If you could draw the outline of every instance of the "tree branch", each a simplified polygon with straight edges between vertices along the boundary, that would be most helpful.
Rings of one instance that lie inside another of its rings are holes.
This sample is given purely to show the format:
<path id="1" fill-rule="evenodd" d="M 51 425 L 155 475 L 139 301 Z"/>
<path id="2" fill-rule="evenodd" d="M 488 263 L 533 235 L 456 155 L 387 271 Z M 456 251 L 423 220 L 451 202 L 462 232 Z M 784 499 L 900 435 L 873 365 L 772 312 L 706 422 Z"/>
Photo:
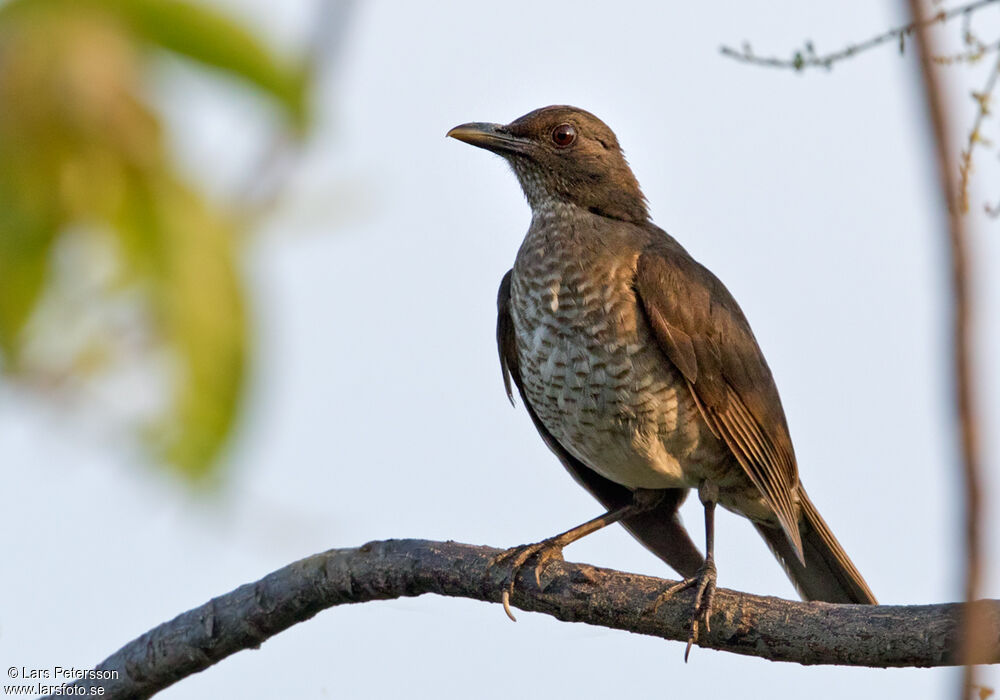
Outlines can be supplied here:
<path id="1" fill-rule="evenodd" d="M 725 56 L 741 62 L 767 67 L 799 71 L 809 68 L 821 67 L 830 70 L 835 63 L 851 58 L 860 53 L 890 42 L 897 42 L 902 52 L 906 36 L 910 35 L 918 28 L 923 28 L 938 23 L 946 23 L 958 17 L 968 18 L 973 13 L 998 0 L 977 0 L 948 10 L 938 11 L 919 21 L 915 20 L 903 26 L 893 28 L 857 43 L 850 44 L 839 50 L 825 54 L 817 54 L 811 41 L 806 41 L 803 48 L 793 52 L 792 58 L 787 59 L 771 56 L 764 57 L 755 55 L 747 42 L 740 50 L 727 46 L 720 47 L 720 52 Z M 977 50 L 959 57 L 943 56 L 941 62 L 948 63 L 964 60 L 968 61 L 992 49 L 985 46 L 982 52 Z"/>
<path id="2" fill-rule="evenodd" d="M 976 404 L 973 391 L 972 333 L 970 264 L 965 218 L 962 214 L 960 184 L 956 182 L 953 165 L 955 158 L 948 135 L 951 131 L 951 118 L 939 75 L 934 68 L 931 57 L 934 53 L 933 39 L 926 29 L 921 0 L 907 0 L 912 20 L 920 29 L 917 33 L 918 55 L 930 124 L 933 135 L 940 194 L 947 213 L 947 239 L 949 244 L 952 288 L 952 350 L 954 405 L 957 435 L 960 448 L 960 465 L 965 494 L 965 601 L 974 601 L 978 596 L 982 569 L 981 514 L 981 473 L 977 431 Z M 969 698 L 975 683 L 974 661 L 979 647 L 990 643 L 991 637 L 976 607 L 969 607 L 964 615 L 960 657 L 965 665 L 959 698 Z"/>
<path id="3" fill-rule="evenodd" d="M 255 648 L 272 636 L 332 606 L 433 593 L 498 603 L 506 571 L 489 563 L 501 550 L 483 546 L 416 540 L 373 541 L 359 548 L 332 550 L 303 559 L 185 613 L 131 641 L 95 668 L 109 680 L 80 680 L 73 685 L 104 688 L 104 698 L 142 699 L 243 649 Z M 710 633 L 701 634 L 700 646 L 777 661 L 878 667 L 937 666 L 957 664 L 962 605 L 861 606 L 795 602 L 719 589 L 715 597 Z M 554 560 L 544 568 L 541 589 L 535 583 L 530 566 L 518 580 L 511 603 L 522 610 L 545 613 L 563 621 L 579 622 L 685 642 L 691 607 L 688 594 L 665 603 L 654 616 L 648 610 L 669 582 L 654 578 Z M 1000 601 L 992 600 L 978 603 L 993 643 L 975 650 L 977 663 L 1000 663 Z"/>
<path id="4" fill-rule="evenodd" d="M 966 214 L 969 210 L 969 177 L 972 171 L 972 160 L 973 152 L 977 145 L 987 142 L 981 132 L 983 121 L 990 114 L 992 97 L 1000 71 L 1000 58 L 998 58 L 990 72 L 982 91 L 971 93 L 977 104 L 977 113 L 975 119 L 968 135 L 966 148 L 961 152 L 959 170 L 960 174 L 959 191 L 959 197 L 961 213 Z M 987 206 L 987 212 L 991 211 Z"/>
<path id="5" fill-rule="evenodd" d="M 242 219 L 260 219 L 278 203 L 291 179 L 296 163 L 301 158 L 304 133 L 293 134 L 286 130 L 279 129 L 261 153 L 257 164 L 248 170 L 246 181 L 241 184 L 234 198 Z M 311 85 L 316 85 L 323 73 L 335 67 L 344 46 L 348 27 L 355 8 L 356 0 L 320 0 L 317 9 L 312 34 L 304 60 L 305 71 Z"/>

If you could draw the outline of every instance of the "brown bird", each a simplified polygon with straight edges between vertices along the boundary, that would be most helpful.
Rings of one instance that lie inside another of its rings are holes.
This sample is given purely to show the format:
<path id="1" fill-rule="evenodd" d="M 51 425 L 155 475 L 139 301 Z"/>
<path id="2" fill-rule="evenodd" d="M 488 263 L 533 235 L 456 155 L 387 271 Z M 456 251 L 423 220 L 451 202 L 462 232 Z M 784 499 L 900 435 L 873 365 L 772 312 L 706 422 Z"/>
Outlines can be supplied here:
<path id="1" fill-rule="evenodd" d="M 505 387 L 511 400 L 513 380 L 540 435 L 570 473 L 608 509 L 606 514 L 551 539 L 507 551 L 500 560 L 510 563 L 510 580 L 503 597 L 506 609 L 517 571 L 537 554 L 537 569 L 570 542 L 616 521 L 687 579 L 665 592 L 658 603 L 686 587 L 696 588 L 688 650 L 698 636 L 699 618 L 708 626 L 716 578 L 713 552 L 715 503 L 748 518 L 761 534 L 804 599 L 841 603 L 876 604 L 873 594 L 807 496 L 799 480 L 796 459 L 776 385 L 744 314 L 722 282 L 649 218 L 646 201 L 612 131 L 591 113 L 569 106 L 549 106 L 504 125 L 471 122 L 454 128 L 447 135 L 503 156 L 511 166 L 532 209 L 532 221 L 512 267 L 499 288 L 497 337 Z M 706 554 L 704 560 L 680 522 L 677 510 L 691 488 L 697 488 L 705 514 Z"/>

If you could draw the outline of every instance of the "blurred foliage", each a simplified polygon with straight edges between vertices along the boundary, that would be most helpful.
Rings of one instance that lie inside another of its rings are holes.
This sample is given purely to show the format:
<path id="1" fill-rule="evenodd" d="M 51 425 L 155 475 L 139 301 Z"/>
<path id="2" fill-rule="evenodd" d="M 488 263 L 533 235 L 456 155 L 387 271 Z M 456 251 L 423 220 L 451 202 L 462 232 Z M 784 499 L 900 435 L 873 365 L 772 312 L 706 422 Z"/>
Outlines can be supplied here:
<path id="1" fill-rule="evenodd" d="M 165 398 L 141 426 L 155 457 L 193 479 L 210 474 L 233 427 L 245 381 L 248 351 L 247 302 L 239 265 L 239 227 L 248 224 L 207 199 L 171 165 L 160 117 L 144 98 L 157 52 L 167 51 L 254 87 L 282 109 L 289 132 L 301 133 L 306 123 L 306 70 L 277 58 L 248 31 L 216 11 L 183 0 L 13 0 L 0 6 L 0 368 L 5 379 L 37 389 L 47 384 L 37 378 L 57 376 L 83 381 L 96 374 L 107 374 L 141 354 L 167 374 Z M 103 270 L 89 287 L 73 284 L 91 266 Z M 94 314 L 118 321 L 82 323 L 81 317 Z M 127 306 L 126 315 L 106 311 Z"/>

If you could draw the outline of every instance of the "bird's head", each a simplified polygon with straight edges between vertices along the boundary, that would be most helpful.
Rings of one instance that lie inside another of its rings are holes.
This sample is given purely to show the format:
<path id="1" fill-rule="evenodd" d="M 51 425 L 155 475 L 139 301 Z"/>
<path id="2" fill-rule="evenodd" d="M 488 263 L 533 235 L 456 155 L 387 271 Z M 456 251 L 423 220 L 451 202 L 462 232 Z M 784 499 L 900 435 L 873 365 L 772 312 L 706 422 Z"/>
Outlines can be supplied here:
<path id="1" fill-rule="evenodd" d="M 448 136 L 501 155 L 510 163 L 533 210 L 538 210 L 559 202 L 570 203 L 603 216 L 638 223 L 648 220 L 646 201 L 618 143 L 616 136 L 607 125 L 589 112 L 569 106 L 550 106 L 533 111 L 506 125 L 486 123 L 466 123 L 451 129 Z"/>

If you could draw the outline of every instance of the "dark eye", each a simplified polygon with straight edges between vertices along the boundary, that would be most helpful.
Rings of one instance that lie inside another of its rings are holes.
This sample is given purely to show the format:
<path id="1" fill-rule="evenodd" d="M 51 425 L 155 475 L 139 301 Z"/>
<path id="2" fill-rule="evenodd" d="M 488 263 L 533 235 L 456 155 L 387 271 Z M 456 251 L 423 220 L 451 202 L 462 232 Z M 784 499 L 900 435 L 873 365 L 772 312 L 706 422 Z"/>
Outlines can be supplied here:
<path id="1" fill-rule="evenodd" d="M 577 135 L 575 127 L 572 124 L 564 123 L 557 126 L 553 129 L 551 137 L 554 144 L 559 147 L 563 148 L 571 145 L 575 142 Z"/>

